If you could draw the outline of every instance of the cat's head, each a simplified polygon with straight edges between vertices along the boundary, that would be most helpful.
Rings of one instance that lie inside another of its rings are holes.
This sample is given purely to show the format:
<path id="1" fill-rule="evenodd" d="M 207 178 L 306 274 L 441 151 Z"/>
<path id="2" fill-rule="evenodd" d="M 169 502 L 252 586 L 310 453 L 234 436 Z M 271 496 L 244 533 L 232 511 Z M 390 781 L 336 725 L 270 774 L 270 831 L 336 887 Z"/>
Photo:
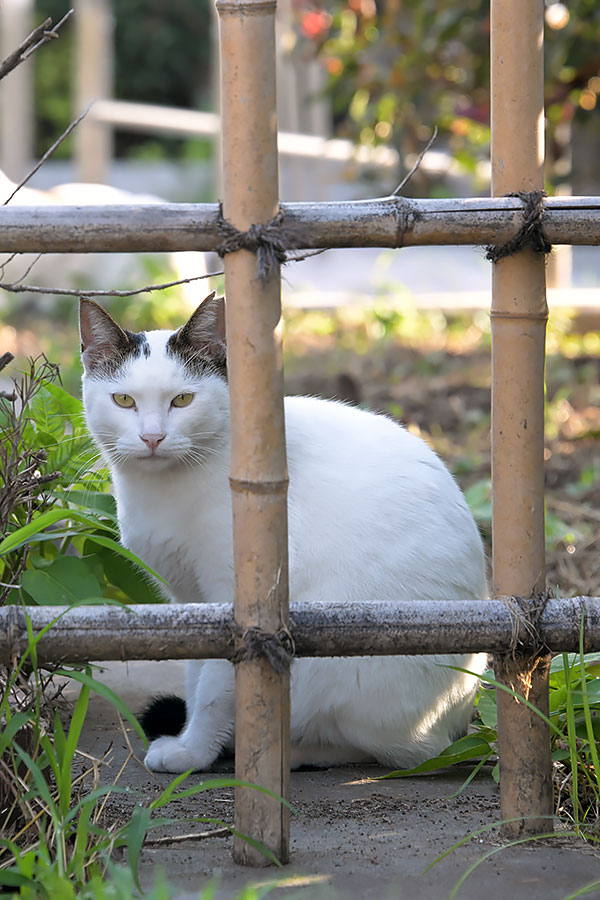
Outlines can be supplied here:
<path id="1" fill-rule="evenodd" d="M 192 466 L 202 463 L 222 441 L 227 430 L 228 412 L 225 336 L 224 301 L 213 293 L 207 297 L 184 325 L 178 331 L 154 331 L 133 333 L 122 328 L 100 305 L 89 299 L 80 300 L 80 330 L 83 367 L 83 398 L 89 428 L 110 463 L 115 467 L 132 466 L 148 472 L 169 466 Z"/>

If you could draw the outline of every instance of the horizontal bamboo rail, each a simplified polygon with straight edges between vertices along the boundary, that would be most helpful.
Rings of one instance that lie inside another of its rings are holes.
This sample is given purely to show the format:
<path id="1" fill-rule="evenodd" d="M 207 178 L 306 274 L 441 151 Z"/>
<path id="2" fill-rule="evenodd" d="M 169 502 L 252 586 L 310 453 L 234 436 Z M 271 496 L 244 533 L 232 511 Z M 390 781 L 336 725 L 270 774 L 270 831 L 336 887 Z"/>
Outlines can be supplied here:
<path id="1" fill-rule="evenodd" d="M 517 198 L 504 197 L 451 200 L 415 200 L 395 197 L 343 202 L 281 204 L 284 226 L 293 222 L 300 232 L 298 249 L 357 247 L 392 247 L 431 245 L 473 245 L 502 244 L 515 237 L 522 223 L 522 202 Z M 38 207 L 0 206 L 0 252 L 135 252 L 212 251 L 224 240 L 218 229 L 218 204 L 157 204 L 140 206 L 52 206 Z M 543 223 L 548 242 L 555 244 L 600 245 L 600 197 L 554 198 L 546 199 Z"/>
<path id="2" fill-rule="evenodd" d="M 221 117 L 217 113 L 113 99 L 100 99 L 95 102 L 86 117 L 86 121 L 91 121 L 132 131 L 150 132 L 184 136 L 195 135 L 213 138 L 221 135 Z M 284 131 L 278 131 L 278 155 L 312 159 L 375 165 L 379 168 L 393 168 L 398 166 L 399 159 L 397 151 L 391 147 L 362 145 L 358 146 L 348 139 L 327 138 L 316 135 Z"/>
<path id="3" fill-rule="evenodd" d="M 37 644 L 39 662 L 81 662 L 91 660 L 230 658 L 234 651 L 235 629 L 232 604 L 150 604 L 125 608 L 99 606 L 78 608 L 8 606 L 0 609 L 0 664 L 5 664 L 28 649 L 27 615 L 35 638 L 47 626 L 55 622 Z M 502 601 L 417 601 L 316 605 L 292 602 L 290 613 L 291 631 L 297 657 L 402 655 L 473 652 L 507 652 L 517 645 L 520 651 L 529 648 L 530 634 L 526 623 L 513 616 Z M 584 652 L 600 651 L 600 597 L 579 597 L 548 601 L 537 628 L 539 640 L 554 652 L 578 652 L 582 629 Z"/>

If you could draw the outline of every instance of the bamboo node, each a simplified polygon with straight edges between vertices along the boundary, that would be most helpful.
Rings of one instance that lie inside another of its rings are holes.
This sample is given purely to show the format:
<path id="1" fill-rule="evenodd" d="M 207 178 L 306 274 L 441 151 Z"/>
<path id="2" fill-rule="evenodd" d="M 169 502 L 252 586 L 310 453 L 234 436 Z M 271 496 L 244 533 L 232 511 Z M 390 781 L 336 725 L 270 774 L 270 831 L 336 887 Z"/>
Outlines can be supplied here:
<path id="1" fill-rule="evenodd" d="M 247 231 L 241 231 L 223 217 L 222 203 L 219 203 L 219 212 L 217 222 L 217 230 L 224 239 L 215 249 L 220 257 L 242 249 L 257 253 L 257 269 L 260 280 L 264 281 L 272 274 L 277 272 L 279 266 L 287 262 L 287 251 L 301 247 L 307 238 L 300 224 L 288 221 L 284 223 L 284 213 L 280 210 L 267 224 L 251 224 Z"/>
<path id="2" fill-rule="evenodd" d="M 287 493 L 289 479 L 287 478 L 274 481 L 254 481 L 234 478 L 230 476 L 229 480 L 231 489 L 239 493 L 268 494 L 272 494 Z"/>
<path id="3" fill-rule="evenodd" d="M 523 201 L 523 219 L 521 227 L 516 235 L 510 240 L 504 244 L 486 246 L 486 259 L 494 263 L 501 259 L 514 254 L 527 247 L 539 253 L 549 253 L 552 248 L 544 233 L 543 228 L 544 200 L 547 196 L 545 191 L 539 190 L 513 192 L 504 196 L 517 197 Z"/>
<path id="4" fill-rule="evenodd" d="M 265 659 L 277 674 L 281 675 L 287 673 L 295 653 L 295 647 L 292 635 L 286 627 L 282 626 L 273 634 L 256 627 L 244 629 L 234 624 L 234 651 L 231 657 L 232 662 L 237 663 L 250 660 Z"/>

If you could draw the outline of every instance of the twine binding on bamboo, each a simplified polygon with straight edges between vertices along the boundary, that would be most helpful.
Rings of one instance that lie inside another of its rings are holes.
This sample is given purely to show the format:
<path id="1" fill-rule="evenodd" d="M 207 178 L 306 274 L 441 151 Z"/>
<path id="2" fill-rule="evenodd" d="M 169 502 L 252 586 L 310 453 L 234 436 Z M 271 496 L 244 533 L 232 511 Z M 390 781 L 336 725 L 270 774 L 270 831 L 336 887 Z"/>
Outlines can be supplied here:
<path id="1" fill-rule="evenodd" d="M 234 643 L 235 649 L 230 661 L 237 663 L 244 661 L 260 659 L 266 660 L 277 674 L 281 675 L 288 672 L 295 652 L 295 647 L 292 635 L 285 626 L 281 626 L 277 632 L 271 633 L 265 631 L 258 627 L 251 627 L 244 630 L 234 624 Z"/>
<path id="2" fill-rule="evenodd" d="M 518 653 L 525 653 L 529 656 L 534 657 L 549 651 L 540 633 L 539 627 L 540 621 L 551 595 L 550 591 L 546 590 L 535 594 L 528 598 L 513 596 L 507 596 L 499 598 L 504 604 L 510 615 L 512 631 L 509 653 L 514 661 Z M 520 636 L 523 631 L 529 636 L 526 646 Z"/>
<path id="3" fill-rule="evenodd" d="M 545 191 L 535 190 L 531 191 L 521 191 L 507 194 L 508 197 L 519 197 L 523 202 L 523 221 L 518 233 L 510 240 L 504 244 L 498 245 L 491 245 L 486 247 L 486 259 L 494 263 L 527 247 L 538 253 L 549 253 L 552 248 L 545 235 L 543 229 L 544 200 L 547 195 Z"/>
<path id="4" fill-rule="evenodd" d="M 259 278 L 264 281 L 288 260 L 287 251 L 295 249 L 302 245 L 302 229 L 298 223 L 288 222 L 284 223 L 284 216 L 281 210 L 267 224 L 251 224 L 247 231 L 241 231 L 223 217 L 222 203 L 219 203 L 219 213 L 217 223 L 217 229 L 224 239 L 215 250 L 221 258 L 230 253 L 243 249 L 257 253 L 257 269 Z"/>

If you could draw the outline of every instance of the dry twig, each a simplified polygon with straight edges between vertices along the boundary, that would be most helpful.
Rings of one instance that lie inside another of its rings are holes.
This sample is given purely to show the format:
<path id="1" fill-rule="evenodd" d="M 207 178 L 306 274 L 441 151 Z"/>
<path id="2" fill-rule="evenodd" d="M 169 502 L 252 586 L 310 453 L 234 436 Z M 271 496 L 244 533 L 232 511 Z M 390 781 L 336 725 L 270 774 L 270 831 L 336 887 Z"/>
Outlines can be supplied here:
<path id="1" fill-rule="evenodd" d="M 391 196 L 397 196 L 401 190 L 418 169 L 425 155 L 431 147 L 437 138 L 438 130 L 437 126 L 435 126 L 431 137 L 424 148 L 420 153 L 411 169 L 392 193 Z"/>
<path id="2" fill-rule="evenodd" d="M 41 46 L 50 40 L 58 37 L 57 31 L 73 13 L 73 9 L 70 9 L 62 19 L 54 27 L 51 18 L 47 18 L 44 22 L 32 31 L 25 39 L 0 65 L 0 80 L 3 78 L 23 62 Z"/>
<path id="3" fill-rule="evenodd" d="M 138 289 L 122 290 L 77 290 L 29 285 L 24 285 L 16 283 L 6 283 L 0 282 L 0 289 L 15 293 L 28 293 L 51 294 L 80 297 L 127 297 L 169 288 L 217 276 L 224 275 L 223 271 L 215 272 L 159 284 L 148 285 Z"/>
<path id="4" fill-rule="evenodd" d="M 4 201 L 3 205 L 7 205 L 14 197 L 17 193 L 30 179 L 40 168 L 52 154 L 69 135 L 88 113 L 91 107 L 91 103 L 87 109 L 82 112 L 76 119 L 72 121 L 59 137 L 43 155 L 33 168 L 27 174 L 15 188 L 8 198 Z"/>

